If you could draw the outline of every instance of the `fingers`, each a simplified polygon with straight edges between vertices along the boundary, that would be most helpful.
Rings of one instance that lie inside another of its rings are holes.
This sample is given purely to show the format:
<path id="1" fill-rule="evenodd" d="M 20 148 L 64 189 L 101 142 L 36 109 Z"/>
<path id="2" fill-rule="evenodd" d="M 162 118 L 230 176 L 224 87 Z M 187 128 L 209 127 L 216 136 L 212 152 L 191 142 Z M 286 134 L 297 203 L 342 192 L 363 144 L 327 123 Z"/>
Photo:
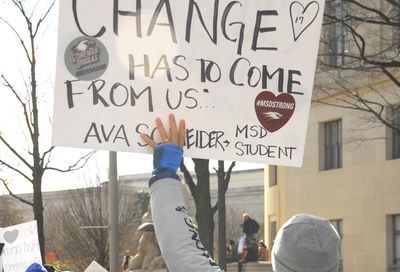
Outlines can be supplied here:
<path id="1" fill-rule="evenodd" d="M 147 135 L 143 133 L 140 133 L 140 136 L 144 142 L 153 148 L 159 144 L 167 143 L 174 144 L 179 145 L 177 146 L 183 147 L 185 143 L 186 125 L 184 120 L 180 120 L 178 128 L 174 114 L 169 114 L 169 124 L 170 128 L 169 131 L 170 133 L 168 134 L 161 119 L 156 117 L 156 124 L 160 137 L 161 143 L 157 143 L 151 138 Z"/>
<path id="2" fill-rule="evenodd" d="M 140 133 L 140 135 L 144 142 L 153 148 L 157 145 L 155 141 L 154 143 L 154 140 L 153 140 L 147 135 L 143 133 Z"/>
<path id="3" fill-rule="evenodd" d="M 168 143 L 170 142 L 169 137 L 162 122 L 160 118 L 156 118 L 156 124 L 159 132 L 161 143 Z"/>
<path id="4" fill-rule="evenodd" d="M 170 138 L 169 136 L 170 143 L 174 144 L 178 144 L 178 129 L 176 123 L 176 122 L 174 114 L 170 114 L 169 116 L 170 132 Z"/>
<path id="5" fill-rule="evenodd" d="M 186 128 L 185 121 L 183 120 L 182 119 L 179 123 L 179 130 L 178 141 L 178 145 L 181 147 L 183 147 L 185 142 Z"/>

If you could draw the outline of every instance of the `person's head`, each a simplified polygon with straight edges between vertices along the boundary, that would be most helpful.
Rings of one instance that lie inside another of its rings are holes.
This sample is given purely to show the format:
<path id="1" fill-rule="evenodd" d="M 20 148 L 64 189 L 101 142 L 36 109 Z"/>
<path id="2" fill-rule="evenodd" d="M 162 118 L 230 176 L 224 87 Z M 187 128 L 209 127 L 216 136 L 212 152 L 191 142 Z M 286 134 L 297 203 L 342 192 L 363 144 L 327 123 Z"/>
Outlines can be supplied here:
<path id="1" fill-rule="evenodd" d="M 316 216 L 305 214 L 298 214 L 289 219 L 282 227 L 279 231 L 274 242 L 271 255 L 273 268 L 274 272 L 301 272 L 305 271 L 322 272 L 337 272 L 340 264 L 339 249 L 340 238 L 336 231 L 328 220 Z"/>
<path id="2" fill-rule="evenodd" d="M 256 238 L 255 237 L 251 237 L 249 241 L 249 242 L 251 245 L 255 245 L 256 243 Z"/>
<path id="3" fill-rule="evenodd" d="M 231 252 L 232 251 L 233 251 L 235 244 L 236 243 L 232 240 L 229 240 L 228 244 L 227 245 L 227 251 Z"/>
<path id="4" fill-rule="evenodd" d="M 258 243 L 258 246 L 261 247 L 266 248 L 265 242 L 262 240 L 261 239 Z"/>
<path id="5" fill-rule="evenodd" d="M 41 265 L 37 263 L 34 263 L 30 265 L 25 272 L 47 272 L 47 270 Z"/>
<path id="6" fill-rule="evenodd" d="M 243 221 L 245 222 L 249 220 L 250 218 L 248 214 L 246 213 L 244 213 L 242 217 L 243 217 Z"/>

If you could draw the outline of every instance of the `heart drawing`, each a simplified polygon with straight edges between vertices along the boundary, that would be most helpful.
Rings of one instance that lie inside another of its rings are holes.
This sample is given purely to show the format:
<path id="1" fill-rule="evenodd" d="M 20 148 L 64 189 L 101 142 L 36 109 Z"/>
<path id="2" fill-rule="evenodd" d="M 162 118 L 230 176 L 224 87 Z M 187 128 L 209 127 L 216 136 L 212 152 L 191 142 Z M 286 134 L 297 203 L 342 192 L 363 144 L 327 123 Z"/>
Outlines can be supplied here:
<path id="1" fill-rule="evenodd" d="M 299 2 L 296 1 L 291 3 L 290 8 L 290 12 L 293 34 L 294 40 L 296 41 L 308 27 L 312 24 L 316 17 L 319 11 L 319 4 L 315 1 L 311 2 L 305 7 Z"/>
<path id="2" fill-rule="evenodd" d="M 267 91 L 263 91 L 256 96 L 255 103 L 255 109 L 258 119 L 261 124 L 267 131 L 271 133 L 276 131 L 283 127 L 290 119 L 294 112 L 295 108 L 295 101 L 292 95 L 285 93 L 280 94 L 276 97 L 274 93 Z"/>
<path id="3" fill-rule="evenodd" d="M 19 232 L 16 228 L 15 230 L 9 231 L 4 232 L 3 236 L 5 241 L 11 244 L 11 243 L 15 242 L 15 241 L 17 238 L 19 234 Z"/>

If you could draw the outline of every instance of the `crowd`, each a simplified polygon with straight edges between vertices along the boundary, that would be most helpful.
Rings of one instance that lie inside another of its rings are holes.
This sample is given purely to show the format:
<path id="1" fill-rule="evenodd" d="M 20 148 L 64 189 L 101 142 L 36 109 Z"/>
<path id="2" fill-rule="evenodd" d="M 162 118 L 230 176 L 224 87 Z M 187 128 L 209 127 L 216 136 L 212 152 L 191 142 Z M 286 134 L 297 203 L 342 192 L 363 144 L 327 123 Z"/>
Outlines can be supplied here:
<path id="1" fill-rule="evenodd" d="M 239 238 L 236 243 L 234 240 L 230 240 L 226 248 L 226 257 L 227 263 L 238 262 L 240 270 L 243 263 L 261 261 L 269 261 L 269 251 L 263 240 L 259 240 L 257 244 L 256 234 L 259 230 L 260 226 L 257 221 L 252 218 L 246 213 L 243 216 L 243 221 L 241 225 L 244 235 Z"/>
<path id="2" fill-rule="evenodd" d="M 152 177 L 149 182 L 149 188 L 151 199 L 152 214 L 155 231 L 162 255 L 169 270 L 175 272 L 199 271 L 204 272 L 222 272 L 221 268 L 214 261 L 202 244 L 193 222 L 187 212 L 182 192 L 180 179 L 176 172 L 179 167 L 183 154 L 183 149 L 186 130 L 185 123 L 182 119 L 177 127 L 174 115 L 170 114 L 169 119 L 170 128 L 166 130 L 161 120 L 157 118 L 156 123 L 161 143 L 157 143 L 147 135 L 142 134 L 142 139 L 154 150 L 153 163 L 154 168 Z M 328 220 L 307 214 L 298 214 L 289 219 L 280 229 L 274 241 L 271 253 L 272 266 L 275 272 L 307 272 L 311 271 L 338 272 L 340 261 L 338 250 L 340 238 Z M 256 235 L 260 227 L 256 220 L 252 219 L 248 214 L 243 214 L 242 228 L 244 235 L 237 243 L 230 241 L 227 249 L 228 259 L 238 262 L 240 272 L 242 263 L 253 261 L 269 259 L 269 252 L 265 244 L 261 239 L 257 244 Z M 41 272 L 56 271 L 51 267 L 46 268 L 34 262 L 25 272 Z"/>
<path id="3" fill-rule="evenodd" d="M 156 123 L 161 143 L 157 143 L 147 135 L 141 134 L 143 139 L 154 151 L 153 161 L 154 171 L 149 183 L 155 230 L 161 252 L 170 271 L 179 272 L 195 271 L 210 272 L 221 272 L 221 268 L 215 263 L 202 245 L 197 232 L 193 227 L 193 223 L 187 213 L 180 185 L 180 179 L 176 172 L 179 167 L 182 158 L 186 127 L 184 120 L 180 121 L 178 126 L 172 113 L 169 117 L 169 130 L 165 128 L 161 119 L 157 118 Z M 272 265 L 275 272 L 307 272 L 312 271 L 337 272 L 340 264 L 339 249 L 339 236 L 328 220 L 308 214 L 298 214 L 289 219 L 280 229 L 275 239 L 271 254 Z M 244 214 L 242 227 L 245 234 L 244 238 L 239 240 L 237 253 L 241 253 L 246 248 L 247 253 L 243 260 L 253 258 L 257 259 L 259 255 L 267 256 L 267 248 L 258 251 L 255 235 L 259 229 L 258 223 L 247 214 Z M 231 245 L 235 249 L 235 244 Z"/>

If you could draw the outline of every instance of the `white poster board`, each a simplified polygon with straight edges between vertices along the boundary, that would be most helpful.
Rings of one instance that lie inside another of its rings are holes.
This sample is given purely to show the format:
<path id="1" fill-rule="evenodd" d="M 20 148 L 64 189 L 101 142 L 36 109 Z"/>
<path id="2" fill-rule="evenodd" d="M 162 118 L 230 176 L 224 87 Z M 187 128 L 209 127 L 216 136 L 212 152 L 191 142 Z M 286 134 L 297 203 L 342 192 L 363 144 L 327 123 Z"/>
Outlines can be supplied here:
<path id="1" fill-rule="evenodd" d="M 36 220 L 0 229 L 0 242 L 5 244 L 1 257 L 3 262 L 3 266 L 4 272 L 19 272 L 24 271 L 33 263 L 42 264 L 39 242 L 38 241 L 37 225 Z"/>
<path id="2" fill-rule="evenodd" d="M 112 0 L 66 0 L 60 2 L 60 11 L 55 103 L 54 110 L 53 144 L 74 147 L 148 153 L 153 152 L 139 139 L 139 132 L 154 135 L 154 117 L 165 117 L 172 111 L 178 119 L 185 118 L 188 126 L 185 155 L 190 157 L 253 162 L 281 165 L 300 166 L 302 162 L 324 5 L 324 0 L 219 0 L 148 0 L 144 1 Z"/>
<path id="3" fill-rule="evenodd" d="M 93 262 L 86 268 L 84 272 L 108 272 L 108 271 L 95 261 L 91 261 Z"/>

